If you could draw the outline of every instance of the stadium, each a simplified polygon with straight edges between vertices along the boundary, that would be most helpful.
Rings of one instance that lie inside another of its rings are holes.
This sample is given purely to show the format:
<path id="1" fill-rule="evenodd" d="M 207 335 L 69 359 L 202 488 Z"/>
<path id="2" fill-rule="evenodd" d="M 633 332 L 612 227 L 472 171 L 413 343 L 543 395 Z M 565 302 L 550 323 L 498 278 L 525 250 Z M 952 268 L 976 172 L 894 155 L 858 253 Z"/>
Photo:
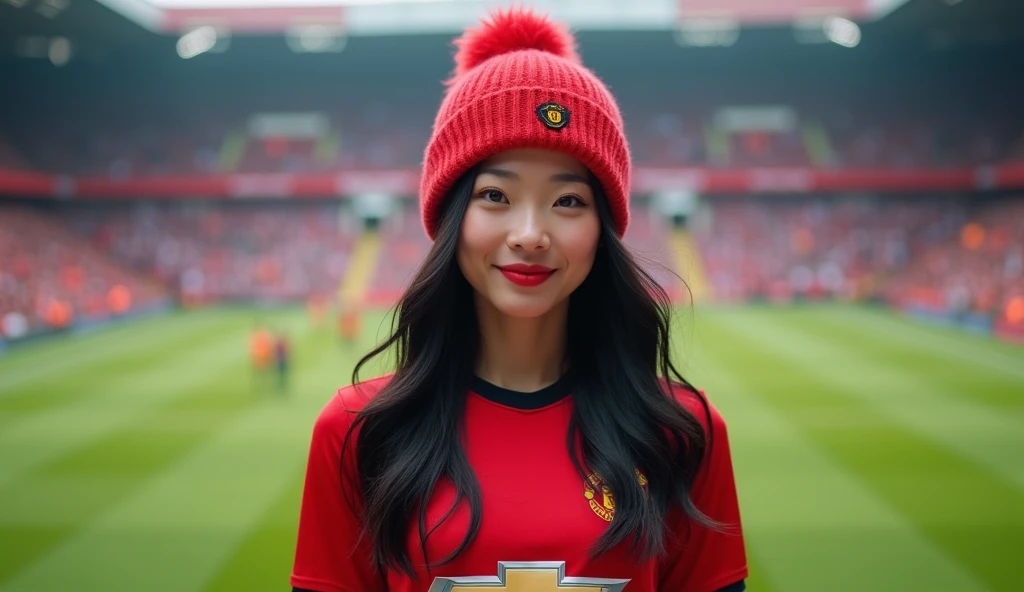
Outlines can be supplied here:
<path id="1" fill-rule="evenodd" d="M 452 37 L 502 2 L 485 0 L 0 0 L 0 592 L 158 590 L 189 592 L 288 589 L 311 426 L 328 399 L 349 382 L 356 361 L 387 336 L 392 309 L 430 247 L 417 202 L 423 154 L 452 64 Z M 676 304 L 675 360 L 728 420 L 753 591 L 1020 590 L 1015 564 L 1024 549 L 1024 81 L 1024 3 L 1017 0 L 661 0 L 561 2 L 525 2 L 570 24 L 586 61 L 619 99 L 633 161 L 632 218 L 624 240 Z M 293 356 L 287 384 L 253 374 L 250 360 L 282 346 Z"/>

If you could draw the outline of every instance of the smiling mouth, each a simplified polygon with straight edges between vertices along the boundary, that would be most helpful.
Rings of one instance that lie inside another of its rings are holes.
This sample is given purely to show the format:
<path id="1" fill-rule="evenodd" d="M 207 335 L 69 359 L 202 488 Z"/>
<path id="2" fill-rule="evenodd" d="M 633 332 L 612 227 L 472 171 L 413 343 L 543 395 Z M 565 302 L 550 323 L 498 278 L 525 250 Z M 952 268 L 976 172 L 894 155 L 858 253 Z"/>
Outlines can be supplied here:
<path id="1" fill-rule="evenodd" d="M 511 265 L 507 266 L 496 267 L 509 281 L 519 286 L 528 287 L 534 287 L 542 284 L 547 281 L 557 270 L 541 266 Z"/>

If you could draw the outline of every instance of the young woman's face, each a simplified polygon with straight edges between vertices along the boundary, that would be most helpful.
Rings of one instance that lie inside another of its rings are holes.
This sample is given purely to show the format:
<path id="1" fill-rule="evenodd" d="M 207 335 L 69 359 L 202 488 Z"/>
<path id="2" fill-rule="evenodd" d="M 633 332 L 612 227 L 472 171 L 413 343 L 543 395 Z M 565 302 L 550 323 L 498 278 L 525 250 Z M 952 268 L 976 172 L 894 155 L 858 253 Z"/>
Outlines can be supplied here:
<path id="1" fill-rule="evenodd" d="M 595 257 L 601 229 L 587 169 L 573 157 L 562 153 L 537 149 L 522 149 L 500 153 L 482 163 L 462 225 L 457 261 L 463 274 L 478 294 L 500 312 L 515 317 L 538 317 L 563 304 L 589 273 Z"/>

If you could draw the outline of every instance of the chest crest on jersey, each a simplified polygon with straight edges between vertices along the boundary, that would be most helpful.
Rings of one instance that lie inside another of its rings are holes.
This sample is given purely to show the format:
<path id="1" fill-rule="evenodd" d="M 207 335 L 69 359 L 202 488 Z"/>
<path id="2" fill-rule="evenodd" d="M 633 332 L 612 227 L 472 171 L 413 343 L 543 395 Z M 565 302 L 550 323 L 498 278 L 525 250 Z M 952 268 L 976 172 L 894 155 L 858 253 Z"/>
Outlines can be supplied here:
<path id="1" fill-rule="evenodd" d="M 598 473 L 592 471 L 584 482 L 584 488 L 583 495 L 596 515 L 608 522 L 613 521 L 615 510 L 615 500 L 614 495 Z M 648 489 L 648 480 L 643 473 L 637 470 L 636 475 L 639 483 L 646 493 Z"/>

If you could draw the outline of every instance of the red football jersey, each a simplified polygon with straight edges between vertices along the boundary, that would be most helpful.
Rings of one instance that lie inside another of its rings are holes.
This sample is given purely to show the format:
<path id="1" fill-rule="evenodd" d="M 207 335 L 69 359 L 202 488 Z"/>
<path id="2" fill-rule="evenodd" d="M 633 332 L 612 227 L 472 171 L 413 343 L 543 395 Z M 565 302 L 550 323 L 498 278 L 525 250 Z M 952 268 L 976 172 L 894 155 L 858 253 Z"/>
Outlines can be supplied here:
<path id="1" fill-rule="evenodd" d="M 595 473 L 582 480 L 572 463 L 565 440 L 573 403 L 566 384 L 558 383 L 536 393 L 516 393 L 477 380 L 466 402 L 466 452 L 482 492 L 482 520 L 480 530 L 466 550 L 448 564 L 433 569 L 430 576 L 421 568 L 417 582 L 396 571 L 379 577 L 371 567 L 370 550 L 365 540 L 357 546 L 360 523 L 345 501 L 339 469 L 354 470 L 353 446 L 348 448 L 344 465 L 340 465 L 341 446 L 357 410 L 387 382 L 383 378 L 340 390 L 323 409 L 314 426 L 303 497 L 292 586 L 320 592 L 476 592 L 483 589 L 552 592 L 556 590 L 650 592 L 711 592 L 745 579 L 748 574 L 726 424 L 712 406 L 713 447 L 694 484 L 692 498 L 697 507 L 712 518 L 733 525 L 729 533 L 718 533 L 686 523 L 680 512 L 672 527 L 682 535 L 691 530 L 686 547 L 676 546 L 665 557 L 640 563 L 629 556 L 625 546 L 592 560 L 587 553 L 614 517 L 614 498 Z M 465 503 L 427 538 L 427 555 L 433 560 L 445 556 L 462 542 L 470 515 Z M 454 499 L 454 488 L 442 480 L 428 505 L 428 530 L 448 511 Z M 676 396 L 707 428 L 703 409 L 693 394 L 680 389 Z M 409 551 L 416 566 L 424 563 L 414 520 L 409 529 Z"/>

